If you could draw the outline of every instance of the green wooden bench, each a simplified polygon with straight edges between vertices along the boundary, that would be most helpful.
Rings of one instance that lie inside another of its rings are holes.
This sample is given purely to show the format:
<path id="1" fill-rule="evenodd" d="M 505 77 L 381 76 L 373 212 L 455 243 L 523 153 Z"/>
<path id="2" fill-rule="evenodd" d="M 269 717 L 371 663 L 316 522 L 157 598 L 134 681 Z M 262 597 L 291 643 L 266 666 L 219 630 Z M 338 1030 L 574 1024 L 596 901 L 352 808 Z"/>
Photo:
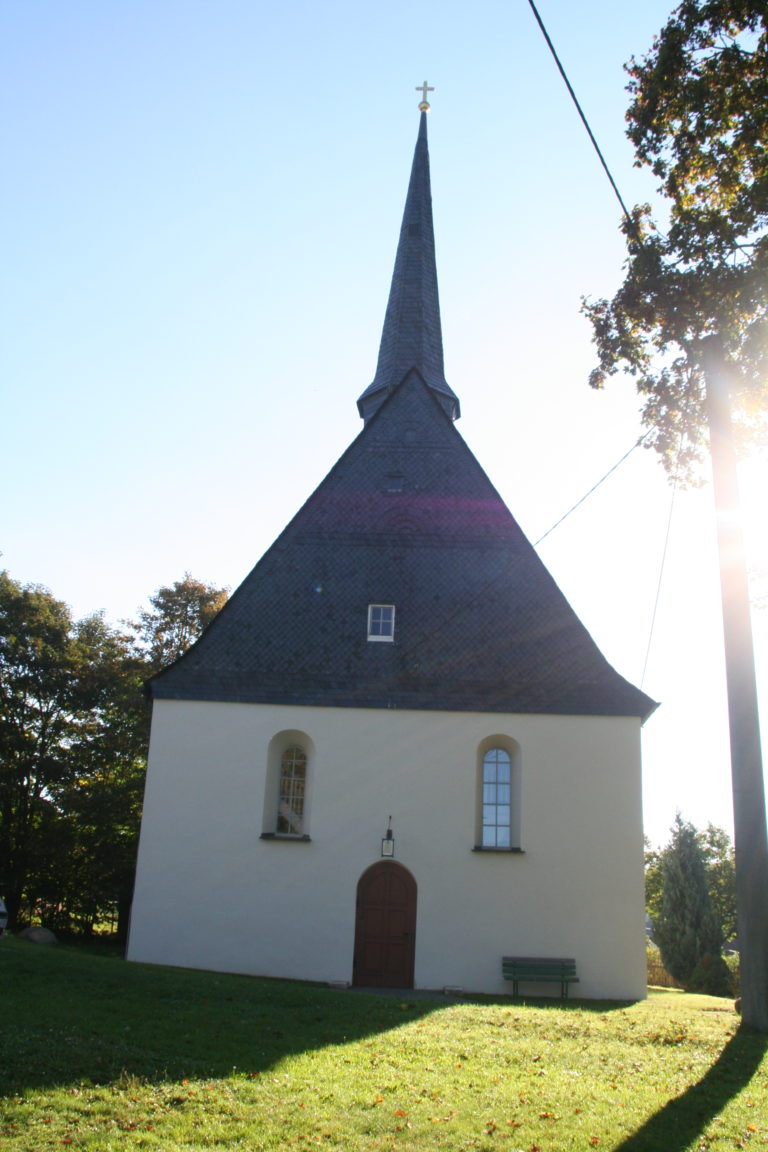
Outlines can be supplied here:
<path id="1" fill-rule="evenodd" d="M 576 963 L 574 959 L 534 957 L 502 957 L 502 970 L 504 979 L 513 982 L 513 996 L 518 996 L 519 982 L 560 983 L 561 997 L 567 998 L 570 984 L 579 982 L 576 972 Z"/>

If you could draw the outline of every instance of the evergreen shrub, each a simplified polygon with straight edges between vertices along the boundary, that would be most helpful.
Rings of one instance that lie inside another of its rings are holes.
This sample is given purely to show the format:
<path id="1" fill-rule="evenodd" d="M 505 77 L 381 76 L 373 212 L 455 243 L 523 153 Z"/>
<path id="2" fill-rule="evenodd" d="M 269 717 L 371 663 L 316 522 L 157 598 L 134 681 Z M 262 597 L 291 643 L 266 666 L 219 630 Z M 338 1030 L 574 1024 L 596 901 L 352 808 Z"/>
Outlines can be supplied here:
<path id="1" fill-rule="evenodd" d="M 687 985 L 687 991 L 722 997 L 732 998 L 734 994 L 734 983 L 732 974 L 723 956 L 704 954 L 697 963 L 691 975 Z"/>

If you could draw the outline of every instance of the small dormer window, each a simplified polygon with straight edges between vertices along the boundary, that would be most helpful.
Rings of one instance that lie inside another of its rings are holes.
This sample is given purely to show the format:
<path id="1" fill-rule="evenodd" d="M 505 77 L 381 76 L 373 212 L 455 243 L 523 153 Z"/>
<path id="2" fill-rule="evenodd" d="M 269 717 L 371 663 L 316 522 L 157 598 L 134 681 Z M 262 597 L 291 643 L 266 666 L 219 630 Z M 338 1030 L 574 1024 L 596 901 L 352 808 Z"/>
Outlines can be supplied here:
<path id="1" fill-rule="evenodd" d="M 392 473 L 387 475 L 385 481 L 385 490 L 390 493 L 399 493 L 403 491 L 404 483 L 404 478 L 402 474 L 396 474 Z"/>
<path id="2" fill-rule="evenodd" d="M 368 609 L 368 641 L 394 641 L 395 605 L 371 604 Z"/>

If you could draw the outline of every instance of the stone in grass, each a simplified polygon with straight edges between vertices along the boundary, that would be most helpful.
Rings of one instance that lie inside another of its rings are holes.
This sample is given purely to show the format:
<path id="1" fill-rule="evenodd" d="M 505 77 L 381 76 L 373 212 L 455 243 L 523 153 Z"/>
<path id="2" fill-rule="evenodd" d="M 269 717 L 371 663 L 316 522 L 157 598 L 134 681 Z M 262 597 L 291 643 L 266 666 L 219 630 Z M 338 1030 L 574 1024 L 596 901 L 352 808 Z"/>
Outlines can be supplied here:
<path id="1" fill-rule="evenodd" d="M 34 926 L 23 929 L 19 934 L 19 938 L 27 940 L 33 943 L 45 945 L 54 945 L 58 942 L 55 935 L 51 930 L 41 926 Z"/>

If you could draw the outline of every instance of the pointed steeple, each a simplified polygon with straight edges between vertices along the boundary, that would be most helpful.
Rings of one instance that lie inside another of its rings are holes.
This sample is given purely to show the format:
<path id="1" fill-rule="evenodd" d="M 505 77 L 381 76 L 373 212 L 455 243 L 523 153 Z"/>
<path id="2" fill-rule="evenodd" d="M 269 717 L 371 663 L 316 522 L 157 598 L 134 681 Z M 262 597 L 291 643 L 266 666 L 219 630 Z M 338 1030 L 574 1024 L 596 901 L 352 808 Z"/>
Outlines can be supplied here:
<path id="1" fill-rule="evenodd" d="M 383 330 L 376 373 L 373 381 L 357 401 L 360 414 L 366 423 L 410 370 L 416 369 L 452 420 L 460 416 L 459 401 L 445 380 L 436 267 L 426 120 L 428 105 L 422 103 L 418 134 Z"/>

